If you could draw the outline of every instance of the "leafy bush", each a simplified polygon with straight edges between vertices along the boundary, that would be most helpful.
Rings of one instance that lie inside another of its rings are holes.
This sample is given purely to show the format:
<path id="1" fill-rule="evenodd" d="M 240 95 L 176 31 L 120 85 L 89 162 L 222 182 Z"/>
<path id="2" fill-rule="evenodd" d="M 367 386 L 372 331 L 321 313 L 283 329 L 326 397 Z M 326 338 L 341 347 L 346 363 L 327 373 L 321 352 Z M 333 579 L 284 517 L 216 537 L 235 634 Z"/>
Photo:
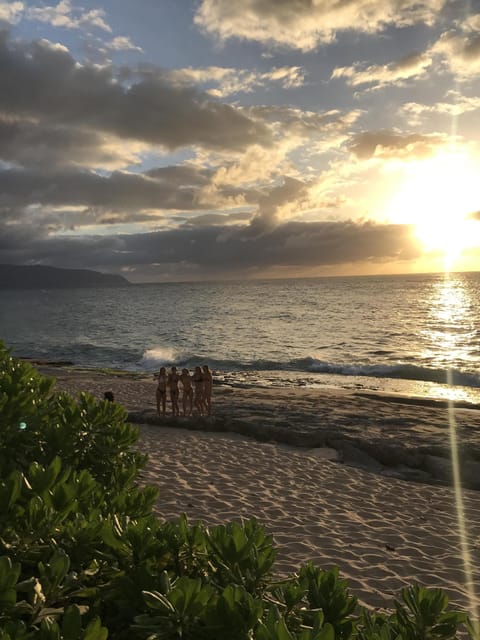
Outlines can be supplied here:
<path id="1" fill-rule="evenodd" d="M 126 423 L 122 407 L 82 394 L 75 400 L 67 395 L 53 393 L 54 381 L 39 374 L 31 365 L 12 358 L 9 351 L 0 344 L 0 640 L 163 640 L 350 640 L 447 640 L 456 638 L 460 627 L 473 638 L 476 634 L 464 613 L 450 610 L 445 593 L 414 585 L 402 592 L 402 602 L 394 602 L 391 614 L 370 613 L 359 606 L 337 569 L 326 571 L 307 563 L 297 573 L 280 582 L 273 577 L 275 554 L 272 536 L 255 520 L 206 528 L 202 523 L 191 525 L 183 514 L 175 521 L 163 522 L 151 513 L 157 490 L 140 485 L 139 474 L 147 459 L 134 449 L 139 431 Z"/>
<path id="2" fill-rule="evenodd" d="M 0 413 L 2 420 L 0 459 L 0 474 L 4 477 L 11 470 L 25 471 L 33 460 L 44 466 L 49 464 L 55 456 L 59 456 L 65 466 L 71 466 L 79 470 L 86 469 L 107 488 L 114 488 L 136 481 L 139 471 L 146 464 L 146 457 L 131 449 L 138 439 L 138 430 L 126 423 L 126 412 L 120 405 L 109 402 L 97 402 L 91 395 L 82 393 L 76 401 L 66 393 L 53 394 L 54 379 L 43 376 L 29 363 L 17 361 L 0 342 Z"/>

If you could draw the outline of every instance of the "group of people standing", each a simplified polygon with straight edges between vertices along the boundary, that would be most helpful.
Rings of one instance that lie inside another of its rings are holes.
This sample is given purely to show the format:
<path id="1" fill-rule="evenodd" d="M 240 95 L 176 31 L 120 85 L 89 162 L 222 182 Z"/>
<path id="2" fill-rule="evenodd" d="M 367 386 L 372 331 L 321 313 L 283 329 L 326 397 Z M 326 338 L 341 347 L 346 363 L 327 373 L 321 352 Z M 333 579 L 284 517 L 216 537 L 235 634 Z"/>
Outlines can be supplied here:
<path id="1" fill-rule="evenodd" d="M 166 416 L 167 392 L 168 392 L 171 404 L 172 416 L 180 416 L 180 391 L 179 384 L 182 384 L 182 400 L 183 416 L 192 416 L 194 407 L 199 415 L 211 415 L 211 405 L 213 378 L 208 365 L 201 366 L 196 366 L 192 375 L 185 367 L 179 375 L 176 367 L 172 366 L 168 374 L 165 367 L 161 367 L 156 377 L 158 382 L 156 392 L 157 414 Z"/>

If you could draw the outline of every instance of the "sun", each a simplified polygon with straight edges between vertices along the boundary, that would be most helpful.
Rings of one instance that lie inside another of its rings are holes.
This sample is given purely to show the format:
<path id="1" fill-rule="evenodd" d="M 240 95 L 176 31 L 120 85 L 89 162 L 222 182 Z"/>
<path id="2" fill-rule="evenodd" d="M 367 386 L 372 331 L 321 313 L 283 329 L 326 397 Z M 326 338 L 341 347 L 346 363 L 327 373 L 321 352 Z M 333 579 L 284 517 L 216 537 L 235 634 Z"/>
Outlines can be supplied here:
<path id="1" fill-rule="evenodd" d="M 465 152 L 449 152 L 440 154 L 433 158 L 411 162 L 406 169 L 405 179 L 388 204 L 387 211 L 388 218 L 395 223 L 410 224 L 414 226 L 416 236 L 421 243 L 426 253 L 435 252 L 443 254 L 446 269 L 452 268 L 457 257 L 466 249 L 480 245 L 480 224 L 471 217 L 473 213 L 480 210 L 480 195 L 477 184 L 480 173 L 480 167 L 476 166 Z"/>

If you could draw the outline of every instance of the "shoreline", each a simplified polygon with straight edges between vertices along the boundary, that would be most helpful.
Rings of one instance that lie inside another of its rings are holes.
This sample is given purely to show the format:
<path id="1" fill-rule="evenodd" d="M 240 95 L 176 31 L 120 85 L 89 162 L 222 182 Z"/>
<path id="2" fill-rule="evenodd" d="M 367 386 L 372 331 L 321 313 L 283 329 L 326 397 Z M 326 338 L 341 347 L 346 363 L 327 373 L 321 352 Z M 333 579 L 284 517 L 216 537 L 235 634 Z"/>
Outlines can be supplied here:
<path id="1" fill-rule="evenodd" d="M 346 465 L 369 470 L 381 475 L 432 484 L 450 484 L 452 476 L 450 446 L 452 418 L 457 439 L 463 487 L 480 490 L 480 435 L 478 406 L 416 397 L 330 388 L 276 387 L 245 388 L 222 385 L 214 385 L 212 416 L 174 417 L 157 417 L 155 405 L 155 381 L 153 376 L 119 371 L 88 369 L 50 364 L 36 365 L 41 372 L 57 379 L 56 388 L 74 394 L 86 390 L 101 400 L 106 389 L 112 391 L 116 401 L 124 406 L 132 423 L 201 431 L 237 433 L 260 442 L 275 442 L 296 447 L 302 450 L 315 450 L 317 454 Z"/>
<path id="2" fill-rule="evenodd" d="M 467 594 L 454 489 L 448 486 L 397 475 L 398 469 L 372 468 L 371 460 L 339 460 L 338 450 L 306 445 L 308 421 L 325 422 L 340 443 L 363 434 L 363 442 L 375 441 L 375 436 L 394 443 L 407 434 L 411 447 L 438 432 L 447 439 L 442 409 L 374 400 L 342 391 L 321 392 L 300 388 L 286 395 L 282 390 L 214 388 L 214 415 L 209 418 L 158 418 L 155 413 L 155 381 L 148 376 L 117 374 L 107 371 L 38 367 L 41 372 L 56 378 L 56 390 L 77 394 L 86 390 L 101 400 L 106 389 L 114 392 L 116 401 L 126 407 L 130 420 L 139 426 L 138 449 L 149 456 L 140 480 L 159 489 L 155 511 L 162 520 L 176 519 L 183 512 L 192 524 L 201 520 L 207 527 L 233 520 L 256 518 L 273 536 L 277 551 L 275 575 L 280 578 L 299 569 L 300 565 L 310 561 L 325 569 L 338 566 L 342 577 L 348 579 L 351 592 L 370 608 L 389 609 L 403 587 L 416 583 L 446 591 L 452 605 L 473 613 L 480 607 L 480 593 L 471 604 Z M 480 584 L 480 491 L 466 489 L 461 492 L 474 586 Z M 290 423 L 304 446 L 275 441 L 271 436 L 285 431 L 285 423 Z M 476 411 L 459 410 L 459 421 L 477 419 Z M 235 431 L 242 423 L 258 436 L 256 440 Z M 263 439 L 258 437 L 262 424 L 265 430 Z"/>

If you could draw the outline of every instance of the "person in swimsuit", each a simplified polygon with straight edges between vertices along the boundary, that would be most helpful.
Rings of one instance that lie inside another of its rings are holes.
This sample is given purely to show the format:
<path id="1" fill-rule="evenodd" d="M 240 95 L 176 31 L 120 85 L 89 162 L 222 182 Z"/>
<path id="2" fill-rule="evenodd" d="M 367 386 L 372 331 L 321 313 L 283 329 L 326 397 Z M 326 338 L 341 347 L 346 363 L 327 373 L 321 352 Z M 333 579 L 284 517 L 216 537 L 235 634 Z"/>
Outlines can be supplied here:
<path id="1" fill-rule="evenodd" d="M 211 402 L 213 382 L 213 377 L 208 365 L 203 365 L 202 369 L 203 379 L 203 392 L 204 394 L 203 399 L 204 405 L 208 415 L 212 414 L 211 413 Z"/>
<path id="2" fill-rule="evenodd" d="M 166 406 L 167 384 L 167 376 L 165 367 L 161 367 L 158 375 L 156 376 L 158 381 L 156 392 L 157 414 L 160 415 L 160 407 L 162 407 L 162 411 L 161 415 L 165 416 L 166 412 Z"/>
<path id="3" fill-rule="evenodd" d="M 172 366 L 167 378 L 167 385 L 169 389 L 170 393 L 170 397 L 172 406 L 172 416 L 179 416 L 179 389 L 178 384 L 180 380 L 180 376 L 177 374 L 177 370 L 175 366 Z"/>
<path id="4" fill-rule="evenodd" d="M 203 399 L 204 391 L 203 376 L 201 368 L 196 365 L 192 379 L 194 387 L 194 405 L 200 415 L 203 415 L 204 409 Z"/>
<path id="5" fill-rule="evenodd" d="M 182 404 L 183 408 L 183 416 L 192 415 L 193 407 L 193 394 L 192 379 L 188 370 L 189 369 L 183 368 L 180 376 L 180 380 L 182 384 L 183 388 Z"/>

